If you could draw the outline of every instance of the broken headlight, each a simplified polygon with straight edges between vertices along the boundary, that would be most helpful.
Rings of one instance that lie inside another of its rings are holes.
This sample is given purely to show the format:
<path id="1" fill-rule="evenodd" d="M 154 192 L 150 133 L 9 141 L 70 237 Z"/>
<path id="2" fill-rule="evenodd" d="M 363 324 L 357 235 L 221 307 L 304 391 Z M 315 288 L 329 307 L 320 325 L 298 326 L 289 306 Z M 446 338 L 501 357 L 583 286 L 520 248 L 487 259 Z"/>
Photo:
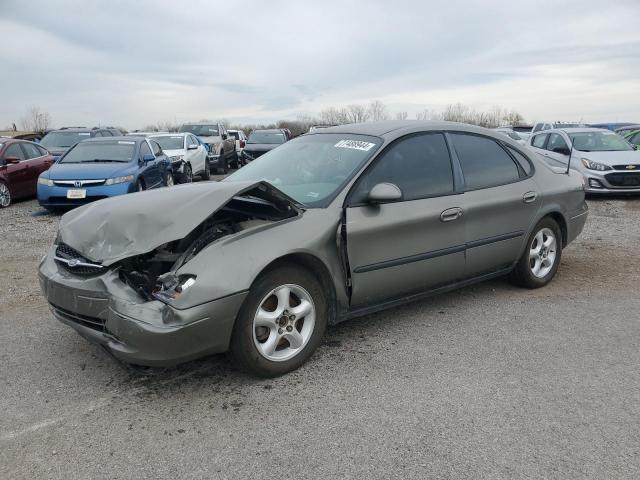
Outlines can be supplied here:
<path id="1" fill-rule="evenodd" d="M 195 284 L 196 276 L 192 275 L 176 275 L 172 273 L 167 273 L 158 277 L 156 286 L 151 295 L 158 300 L 167 303 L 172 303 L 189 288 Z"/>

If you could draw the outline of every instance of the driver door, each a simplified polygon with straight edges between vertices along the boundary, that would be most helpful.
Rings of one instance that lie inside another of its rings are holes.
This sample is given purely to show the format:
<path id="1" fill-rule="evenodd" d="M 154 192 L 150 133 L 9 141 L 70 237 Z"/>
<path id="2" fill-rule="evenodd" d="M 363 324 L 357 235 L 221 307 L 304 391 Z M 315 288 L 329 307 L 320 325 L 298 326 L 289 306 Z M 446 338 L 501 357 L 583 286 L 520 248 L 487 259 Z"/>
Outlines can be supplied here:
<path id="1" fill-rule="evenodd" d="M 352 280 L 352 306 L 366 306 L 428 290 L 452 283 L 464 277 L 465 263 L 465 237 L 464 216 L 461 212 L 462 194 L 458 194 L 451 161 L 444 137 L 441 133 L 426 133 L 403 137 L 387 147 L 361 176 L 347 199 L 346 218 L 347 251 Z M 393 183 L 402 190 L 402 200 L 378 205 L 367 202 L 368 193 L 374 185 L 382 182 Z"/>

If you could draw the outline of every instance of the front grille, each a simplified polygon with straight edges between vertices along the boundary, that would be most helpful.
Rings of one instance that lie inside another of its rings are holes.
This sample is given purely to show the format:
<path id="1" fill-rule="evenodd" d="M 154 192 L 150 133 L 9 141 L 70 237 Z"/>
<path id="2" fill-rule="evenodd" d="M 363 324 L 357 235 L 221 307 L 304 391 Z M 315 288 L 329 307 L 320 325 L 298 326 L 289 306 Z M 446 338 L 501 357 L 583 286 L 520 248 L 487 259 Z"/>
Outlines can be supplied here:
<path id="1" fill-rule="evenodd" d="M 640 187 L 640 172 L 636 172 L 632 173 L 613 173 L 605 175 L 606 180 L 613 186 L 618 187 Z"/>
<path id="2" fill-rule="evenodd" d="M 51 307 L 57 315 L 67 320 L 81 325 L 88 328 L 105 333 L 106 333 L 105 320 L 95 317 L 88 316 L 69 311 L 52 304 L 50 304 Z"/>
<path id="3" fill-rule="evenodd" d="M 75 274 L 89 276 L 104 272 L 104 268 L 96 263 L 95 266 L 79 265 L 72 266 L 67 263 L 62 261 L 57 262 L 66 270 Z M 60 243 L 56 250 L 56 256 L 66 260 L 76 260 L 85 264 L 92 262 L 83 257 L 79 252 L 64 243 Z"/>
<path id="4" fill-rule="evenodd" d="M 615 165 L 612 167 L 616 170 L 636 170 L 640 171 L 640 164 L 628 164 L 626 165 Z M 627 168 L 629 167 L 634 167 L 632 168 Z"/>
<path id="5" fill-rule="evenodd" d="M 91 186 L 99 186 L 104 184 L 106 180 L 104 179 L 98 179 L 94 180 L 55 180 L 53 181 L 55 185 L 60 186 L 66 187 L 77 188 Z"/>
<path id="6" fill-rule="evenodd" d="M 252 151 L 248 152 L 244 151 L 246 157 L 247 156 L 251 161 L 251 159 L 255 160 L 266 152 L 256 151 Z"/>

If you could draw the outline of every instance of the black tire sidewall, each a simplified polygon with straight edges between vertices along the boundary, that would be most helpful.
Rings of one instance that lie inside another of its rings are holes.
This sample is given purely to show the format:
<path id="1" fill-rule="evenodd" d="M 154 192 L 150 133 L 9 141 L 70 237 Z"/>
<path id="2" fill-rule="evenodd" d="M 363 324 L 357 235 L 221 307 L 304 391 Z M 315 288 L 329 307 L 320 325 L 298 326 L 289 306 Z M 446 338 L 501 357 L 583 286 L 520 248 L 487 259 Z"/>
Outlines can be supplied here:
<path id="1" fill-rule="evenodd" d="M 299 367 L 310 357 L 320 344 L 327 326 L 328 312 L 327 298 L 321 283 L 314 274 L 304 268 L 296 266 L 280 266 L 260 276 L 253 284 L 248 295 L 241 308 L 235 323 L 231 343 L 231 353 L 238 364 L 245 370 L 262 377 L 275 377 L 289 372 Z M 312 297 L 316 312 L 314 330 L 309 340 L 301 352 L 291 359 L 281 362 L 273 362 L 263 357 L 254 344 L 253 321 L 255 313 L 261 301 L 267 293 L 275 288 L 286 284 L 295 284 L 304 288 Z"/>
<path id="2" fill-rule="evenodd" d="M 560 265 L 562 253 L 562 236 L 560 228 L 555 220 L 549 217 L 545 217 L 535 226 L 527 241 L 525 249 L 522 256 L 513 272 L 517 283 L 528 288 L 539 288 L 548 284 L 554 277 Z M 553 231 L 556 238 L 556 256 L 553 267 L 545 277 L 540 278 L 535 276 L 531 270 L 529 263 L 529 252 L 534 239 L 537 233 L 544 228 L 548 228 Z"/>
<path id="3" fill-rule="evenodd" d="M 137 192 L 144 191 L 145 189 L 144 182 L 143 184 L 142 180 L 138 179 L 136 183 L 136 190 Z"/>

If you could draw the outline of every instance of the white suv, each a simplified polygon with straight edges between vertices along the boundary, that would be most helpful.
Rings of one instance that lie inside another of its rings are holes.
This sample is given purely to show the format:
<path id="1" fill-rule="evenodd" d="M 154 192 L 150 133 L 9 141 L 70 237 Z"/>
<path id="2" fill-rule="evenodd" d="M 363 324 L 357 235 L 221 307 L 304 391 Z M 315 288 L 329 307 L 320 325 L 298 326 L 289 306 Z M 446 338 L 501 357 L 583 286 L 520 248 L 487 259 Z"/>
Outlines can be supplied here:
<path id="1" fill-rule="evenodd" d="M 209 180 L 210 176 L 210 169 L 206 149 L 192 133 L 165 133 L 148 135 L 148 138 L 155 140 L 170 159 L 172 163 L 175 180 L 178 183 L 190 183 L 193 179 L 193 175 L 198 175 L 204 180 Z"/>
<path id="2" fill-rule="evenodd" d="M 579 128 L 588 127 L 586 124 L 578 122 L 536 122 L 530 133 L 535 133 L 539 131 L 552 129 L 557 128 Z"/>

